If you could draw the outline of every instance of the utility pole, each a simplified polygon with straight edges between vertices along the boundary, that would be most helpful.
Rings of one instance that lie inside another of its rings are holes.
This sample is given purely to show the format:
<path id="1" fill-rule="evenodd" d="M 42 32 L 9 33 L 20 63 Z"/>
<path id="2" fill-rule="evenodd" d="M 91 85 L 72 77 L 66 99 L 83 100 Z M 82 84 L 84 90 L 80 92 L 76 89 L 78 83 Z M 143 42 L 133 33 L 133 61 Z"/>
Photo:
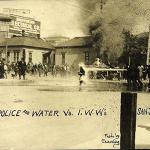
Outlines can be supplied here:
<path id="1" fill-rule="evenodd" d="M 149 65 L 150 63 L 150 24 L 149 27 L 149 35 L 148 44 L 147 55 L 147 59 L 146 64 Z"/>
<path id="2" fill-rule="evenodd" d="M 7 38 L 6 40 L 6 45 L 5 56 L 5 60 L 7 63 L 7 55 L 8 49 Z"/>
<path id="3" fill-rule="evenodd" d="M 7 64 L 8 60 L 7 56 L 8 48 L 8 42 L 7 44 L 8 40 L 8 33 L 9 31 L 7 29 L 6 34 L 6 43 L 5 56 L 5 61 Z"/>
<path id="4" fill-rule="evenodd" d="M 120 131 L 121 135 L 120 140 L 120 149 L 122 150 L 131 149 L 135 149 L 135 141 L 136 125 L 136 118 L 137 102 L 137 93 L 129 92 L 122 92 L 121 95 L 121 104 L 120 121 Z"/>

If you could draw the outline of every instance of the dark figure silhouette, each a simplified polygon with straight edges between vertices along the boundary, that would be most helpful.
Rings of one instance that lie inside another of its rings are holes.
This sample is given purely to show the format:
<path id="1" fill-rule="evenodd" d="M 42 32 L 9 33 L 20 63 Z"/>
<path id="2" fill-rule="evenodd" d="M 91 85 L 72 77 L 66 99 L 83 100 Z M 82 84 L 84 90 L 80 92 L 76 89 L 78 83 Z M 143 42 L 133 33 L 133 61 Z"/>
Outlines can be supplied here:
<path id="1" fill-rule="evenodd" d="M 0 79 L 4 78 L 4 64 L 1 60 L 0 63 Z"/>
<path id="2" fill-rule="evenodd" d="M 18 62 L 18 68 L 19 74 L 19 78 L 20 80 L 22 75 L 24 80 L 25 80 L 26 68 L 26 63 L 23 58 L 22 60 Z"/>
<path id="3" fill-rule="evenodd" d="M 82 77 L 85 75 L 85 71 L 82 66 L 80 66 L 78 74 L 79 76 L 80 87 L 83 83 L 84 82 Z"/>

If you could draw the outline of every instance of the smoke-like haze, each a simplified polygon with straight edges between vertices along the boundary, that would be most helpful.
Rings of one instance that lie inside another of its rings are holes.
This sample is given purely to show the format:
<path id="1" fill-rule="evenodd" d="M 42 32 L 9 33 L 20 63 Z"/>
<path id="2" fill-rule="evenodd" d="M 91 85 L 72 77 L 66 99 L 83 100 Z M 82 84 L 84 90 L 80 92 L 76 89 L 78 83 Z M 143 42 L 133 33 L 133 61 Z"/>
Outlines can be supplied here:
<path id="1" fill-rule="evenodd" d="M 83 7 L 91 11 L 89 13 L 87 10 L 87 15 L 80 15 L 83 17 L 85 27 L 83 30 L 87 33 L 91 30 L 91 26 L 93 27 L 95 24 L 96 28 L 92 30 L 94 31 L 91 33 L 95 33 L 101 32 L 102 36 L 102 42 L 98 41 L 100 45 L 101 49 L 101 53 L 102 53 L 107 50 L 108 52 L 109 50 L 109 59 L 112 55 L 112 57 L 119 57 L 123 50 L 124 41 L 124 37 L 123 36 L 122 31 L 125 30 L 129 31 L 135 34 L 135 33 L 139 33 L 149 29 L 148 28 L 150 17 L 150 1 L 148 0 L 103 0 L 104 4 L 101 12 L 100 5 L 101 0 L 91 0 L 93 1 L 88 0 L 84 0 L 79 4 Z"/>

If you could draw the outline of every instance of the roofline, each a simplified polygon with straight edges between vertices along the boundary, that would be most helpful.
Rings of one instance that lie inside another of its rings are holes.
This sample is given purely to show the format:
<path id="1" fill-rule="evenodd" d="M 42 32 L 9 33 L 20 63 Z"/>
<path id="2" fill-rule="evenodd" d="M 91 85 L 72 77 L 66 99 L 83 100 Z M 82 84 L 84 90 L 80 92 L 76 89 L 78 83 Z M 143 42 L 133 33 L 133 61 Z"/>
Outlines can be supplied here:
<path id="1" fill-rule="evenodd" d="M 36 18 L 31 17 L 23 16 L 15 14 L 11 14 L 10 12 L 10 14 L 0 13 L 0 16 L 10 18 L 11 21 L 12 19 L 12 17 L 18 17 L 23 18 L 34 21 L 39 22 L 40 22 L 41 25 L 41 21 L 34 19 Z"/>
<path id="2" fill-rule="evenodd" d="M 47 36 L 49 37 L 44 37 L 44 39 L 47 38 L 64 38 L 71 39 L 69 37 L 63 36 Z"/>
<path id="3" fill-rule="evenodd" d="M 81 38 L 87 38 L 91 37 L 91 35 L 87 35 L 85 36 L 75 37 L 71 39 L 56 46 L 54 47 L 60 48 L 65 47 L 63 48 L 72 47 L 90 47 L 88 46 L 92 47 L 93 46 L 89 43 L 82 45 L 73 45 L 67 46 L 67 42 L 68 43 L 73 40 Z M 63 44 L 64 44 L 64 45 L 63 46 Z"/>
<path id="4" fill-rule="evenodd" d="M 9 15 L 0 13 L 0 17 L 3 17 L 1 18 L 0 19 L 0 21 L 11 21 L 12 19 Z"/>
<path id="5" fill-rule="evenodd" d="M 12 47 L 19 47 L 20 48 L 21 47 L 34 48 L 46 50 L 54 50 L 56 49 L 49 48 L 37 47 L 33 46 L 19 45 L 8 45 L 7 44 L 7 48 Z M 5 48 L 6 46 L 0 46 L 0 48 Z"/>
<path id="6" fill-rule="evenodd" d="M 51 45 L 51 48 L 38 47 L 34 46 L 22 45 L 11 45 L 7 44 L 8 47 L 23 47 L 21 46 L 27 47 L 40 48 L 44 49 L 48 49 L 55 50 L 56 49 L 55 46 Z M 0 47 L 6 47 L 6 43 L 10 41 L 8 40 L 12 41 L 10 40 L 14 38 L 19 38 L 17 37 L 14 37 L 10 38 L 5 38 L 3 42 L 1 43 L 0 44 L 4 44 L 5 45 L 0 45 Z M 25 37 L 19 36 L 20 39 L 20 37 L 22 38 L 26 37 L 24 38 L 32 38 L 40 40 L 43 40 L 40 38 L 31 37 L 23 36 Z M 47 44 L 49 44 L 48 41 Z"/>
<path id="7" fill-rule="evenodd" d="M 84 45 L 80 46 L 54 46 L 57 48 L 80 48 L 78 47 L 85 48 L 92 47 L 92 45 Z"/>

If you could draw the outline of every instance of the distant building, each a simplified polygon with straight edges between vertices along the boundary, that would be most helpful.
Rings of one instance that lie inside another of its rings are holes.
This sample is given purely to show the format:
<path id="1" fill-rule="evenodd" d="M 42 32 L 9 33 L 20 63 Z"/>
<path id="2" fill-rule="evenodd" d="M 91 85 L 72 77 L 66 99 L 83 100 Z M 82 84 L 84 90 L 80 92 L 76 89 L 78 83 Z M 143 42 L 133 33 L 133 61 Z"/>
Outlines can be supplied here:
<path id="1" fill-rule="evenodd" d="M 10 16 L 6 15 L 2 14 L 4 15 L 0 14 L 0 40 L 1 40 L 8 37 L 9 27 L 10 24 L 12 19 L 11 18 Z"/>
<path id="2" fill-rule="evenodd" d="M 11 37 L 13 38 L 6 39 L 2 42 L 0 44 L 0 59 L 5 58 L 9 61 L 7 62 L 16 62 L 22 58 L 24 58 L 28 64 L 29 61 L 30 62 L 37 63 L 41 62 L 42 63 L 46 63 L 50 65 L 54 64 L 54 60 L 53 55 L 55 48 L 47 42 L 39 38 L 23 37 Z"/>
<path id="3" fill-rule="evenodd" d="M 92 48 L 92 43 L 91 38 L 90 36 L 87 36 L 83 37 L 76 37 L 70 40 L 56 46 L 55 59 L 55 64 L 58 65 L 62 65 L 67 64 L 71 69 L 76 71 L 78 68 L 78 64 L 81 62 L 85 63 L 87 65 L 91 65 L 94 61 L 97 56 L 97 52 Z"/>
<path id="4" fill-rule="evenodd" d="M 50 64 L 48 65 L 54 64 L 54 62 L 53 53 L 55 48 L 48 42 L 44 41 L 45 40 L 40 39 L 41 25 L 40 21 L 35 20 L 35 19 L 28 16 L 27 16 L 30 12 L 30 10 L 23 9 L 19 9 L 5 8 L 3 14 L 0 14 L 0 59 L 4 58 L 9 62 L 15 62 L 19 60 L 23 57 L 26 61 L 27 63 L 30 62 L 37 63 L 41 62 L 42 63 L 44 62 Z"/>
<path id="5" fill-rule="evenodd" d="M 5 37 L 9 38 L 15 36 L 22 36 L 20 35 L 24 34 L 24 36 L 33 37 L 39 37 L 40 35 L 40 31 L 41 25 L 40 21 L 37 21 L 33 18 L 22 16 L 17 15 L 13 14 L 0 14 L 0 38 L 7 38 Z"/>
<path id="6" fill-rule="evenodd" d="M 47 42 L 49 42 L 53 45 L 57 46 L 58 45 L 69 40 L 69 38 L 68 37 L 60 36 L 54 36 L 50 37 L 44 38 Z"/>

